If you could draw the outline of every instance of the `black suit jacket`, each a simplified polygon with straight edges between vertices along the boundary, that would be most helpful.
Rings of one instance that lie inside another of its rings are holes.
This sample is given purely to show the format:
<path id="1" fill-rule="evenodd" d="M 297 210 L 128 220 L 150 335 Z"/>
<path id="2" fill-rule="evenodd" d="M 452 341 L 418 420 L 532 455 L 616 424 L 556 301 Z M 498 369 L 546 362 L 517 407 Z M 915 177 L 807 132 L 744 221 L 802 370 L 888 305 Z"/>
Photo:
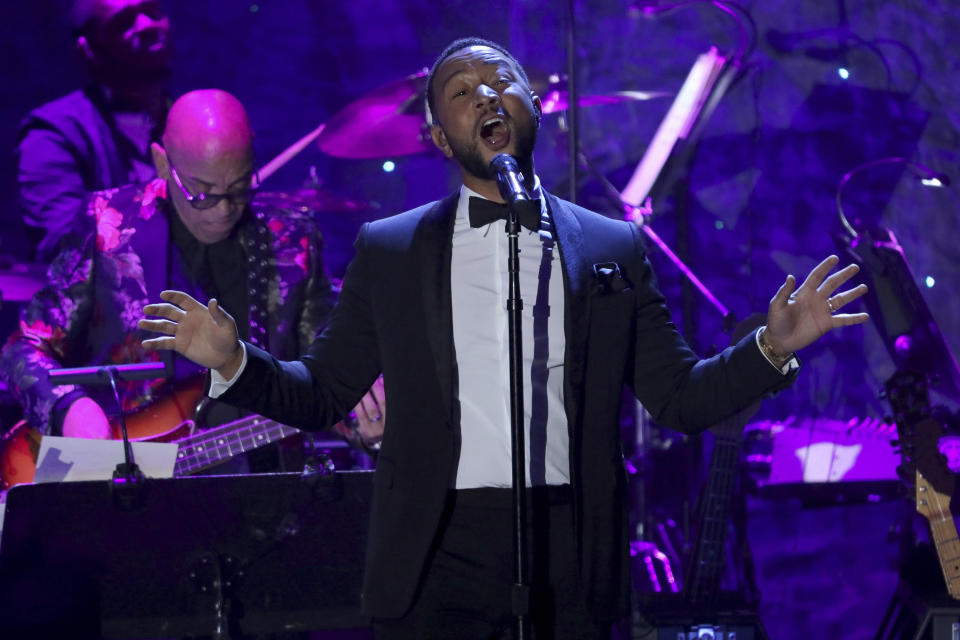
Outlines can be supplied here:
<path id="1" fill-rule="evenodd" d="M 347 271 L 339 303 L 327 328 L 298 362 L 281 362 L 248 345 L 247 368 L 223 398 L 292 425 L 331 424 L 347 413 L 382 370 L 390 418 L 377 465 L 365 572 L 364 605 L 366 613 L 379 617 L 400 617 L 410 606 L 450 488 L 454 485 L 459 456 L 460 432 L 456 361 L 453 341 L 450 270 L 451 242 L 456 196 L 363 226 L 356 242 L 356 256 Z M 579 569 L 595 616 L 612 620 L 627 612 L 629 592 L 628 536 L 624 473 L 618 427 L 621 387 L 628 383 L 659 423 L 688 431 L 701 429 L 790 382 L 765 360 L 751 336 L 709 360 L 698 360 L 672 323 L 634 225 L 611 220 L 547 194 L 562 259 L 565 294 L 565 407 L 571 440 L 570 467 L 579 550 Z M 604 283 L 595 275 L 594 264 L 617 263 L 622 280 Z"/>

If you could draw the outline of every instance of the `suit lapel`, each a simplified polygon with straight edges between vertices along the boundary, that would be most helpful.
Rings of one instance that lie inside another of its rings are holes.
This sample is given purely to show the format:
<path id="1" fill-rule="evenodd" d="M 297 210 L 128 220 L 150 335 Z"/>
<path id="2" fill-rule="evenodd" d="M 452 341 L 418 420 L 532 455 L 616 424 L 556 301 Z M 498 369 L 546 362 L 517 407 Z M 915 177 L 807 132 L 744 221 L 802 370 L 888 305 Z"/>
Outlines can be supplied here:
<path id="1" fill-rule="evenodd" d="M 564 402 L 568 425 L 570 475 L 571 483 L 574 488 L 574 535 L 581 549 L 588 549 L 583 543 L 583 528 L 584 522 L 581 471 L 581 456 L 584 431 L 581 427 L 584 402 L 583 397 L 585 389 L 586 347 L 590 315 L 589 285 L 592 281 L 590 274 L 591 265 L 585 260 L 583 231 L 578 218 L 568 203 L 545 192 L 559 248 L 564 279 L 564 325 L 565 335 L 564 374 Z M 583 555 L 579 555 L 578 570 L 582 571 L 585 565 Z"/>
<path id="2" fill-rule="evenodd" d="M 567 203 L 550 194 L 546 195 L 560 251 L 564 281 L 564 322 L 566 347 L 564 357 L 564 381 L 568 420 L 570 428 L 579 423 L 579 413 L 581 408 L 580 395 L 574 391 L 582 388 L 585 362 L 585 351 L 590 310 L 588 285 L 591 281 L 589 271 L 590 266 L 584 261 L 583 232 L 579 221 Z"/>
<path id="3" fill-rule="evenodd" d="M 451 297 L 451 265 L 454 212 L 460 194 L 456 193 L 437 202 L 425 212 L 417 227 L 415 242 L 418 247 L 424 311 L 425 326 L 441 388 L 441 395 L 447 415 L 451 415 L 451 408 L 454 395 L 454 358 Z"/>

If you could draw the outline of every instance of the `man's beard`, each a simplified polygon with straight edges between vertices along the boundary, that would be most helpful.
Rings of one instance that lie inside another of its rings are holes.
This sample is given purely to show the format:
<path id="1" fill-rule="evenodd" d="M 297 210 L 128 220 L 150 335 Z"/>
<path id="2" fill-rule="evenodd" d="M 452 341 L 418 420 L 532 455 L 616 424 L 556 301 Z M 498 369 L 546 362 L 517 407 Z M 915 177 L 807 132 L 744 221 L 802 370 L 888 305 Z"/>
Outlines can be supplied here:
<path id="1" fill-rule="evenodd" d="M 497 176 L 490 166 L 484 159 L 479 148 L 479 141 L 475 140 L 467 143 L 461 143 L 447 134 L 448 143 L 455 159 L 465 172 L 473 176 L 485 180 L 496 180 Z M 521 169 L 530 166 L 532 161 L 532 154 L 536 143 L 538 127 L 532 124 L 517 132 L 517 141 L 514 156 Z"/>

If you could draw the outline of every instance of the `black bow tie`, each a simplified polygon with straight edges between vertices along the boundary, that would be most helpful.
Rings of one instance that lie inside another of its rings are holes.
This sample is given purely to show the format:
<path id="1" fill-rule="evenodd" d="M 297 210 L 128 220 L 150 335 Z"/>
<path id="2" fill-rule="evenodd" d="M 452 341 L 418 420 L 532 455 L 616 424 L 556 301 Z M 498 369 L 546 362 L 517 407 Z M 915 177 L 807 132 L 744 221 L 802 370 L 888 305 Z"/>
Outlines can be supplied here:
<path id="1" fill-rule="evenodd" d="M 481 227 L 497 220 L 506 220 L 509 212 L 508 205 L 477 197 L 469 197 L 469 219 L 471 227 Z M 517 202 L 519 221 L 522 226 L 532 231 L 538 231 L 540 227 L 541 207 L 540 199 L 534 200 L 522 200 Z"/>

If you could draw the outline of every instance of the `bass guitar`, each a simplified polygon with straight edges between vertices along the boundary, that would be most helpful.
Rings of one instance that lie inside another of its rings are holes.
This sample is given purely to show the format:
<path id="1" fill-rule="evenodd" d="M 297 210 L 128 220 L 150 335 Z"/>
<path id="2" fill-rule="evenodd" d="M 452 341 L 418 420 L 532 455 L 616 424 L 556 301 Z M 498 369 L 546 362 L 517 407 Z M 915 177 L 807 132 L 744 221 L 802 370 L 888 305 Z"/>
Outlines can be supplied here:
<path id="1" fill-rule="evenodd" d="M 177 476 L 193 474 L 226 461 L 236 456 L 298 433 L 297 429 L 256 415 L 246 417 L 203 431 L 197 430 L 194 420 L 203 397 L 203 381 L 194 379 L 158 401 L 126 417 L 128 436 L 133 441 L 173 442 L 179 446 L 174 472 Z M 17 484 L 33 482 L 42 434 L 22 420 L 0 439 L 0 489 L 6 490 Z M 111 421 L 115 439 L 120 439 L 119 421 Z"/>

